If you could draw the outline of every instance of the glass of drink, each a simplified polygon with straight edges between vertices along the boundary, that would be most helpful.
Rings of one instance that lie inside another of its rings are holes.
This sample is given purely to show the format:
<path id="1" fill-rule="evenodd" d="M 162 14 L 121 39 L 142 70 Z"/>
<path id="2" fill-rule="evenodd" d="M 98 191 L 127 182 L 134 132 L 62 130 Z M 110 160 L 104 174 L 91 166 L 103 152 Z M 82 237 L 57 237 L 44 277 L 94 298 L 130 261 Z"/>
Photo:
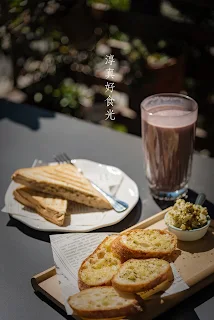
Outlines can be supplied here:
<path id="1" fill-rule="evenodd" d="M 198 108 L 197 103 L 191 98 L 187 96 L 179 94 L 157 94 L 144 99 L 141 104 L 142 130 L 143 146 L 144 150 L 146 175 L 152 195 L 161 200 L 173 200 L 186 195 L 188 188 L 188 182 L 191 174 L 192 160 L 194 146 L 195 132 Z"/>

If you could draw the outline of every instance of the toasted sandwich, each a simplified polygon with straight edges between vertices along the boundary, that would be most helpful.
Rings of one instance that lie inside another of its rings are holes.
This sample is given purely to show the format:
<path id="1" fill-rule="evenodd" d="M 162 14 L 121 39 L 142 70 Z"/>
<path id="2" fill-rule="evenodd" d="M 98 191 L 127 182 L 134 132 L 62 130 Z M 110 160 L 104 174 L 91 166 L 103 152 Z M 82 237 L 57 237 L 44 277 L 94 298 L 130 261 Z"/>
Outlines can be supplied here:
<path id="1" fill-rule="evenodd" d="M 111 244 L 113 240 L 118 236 L 116 235 L 107 236 L 103 241 L 97 248 L 89 257 L 84 260 L 80 267 L 78 274 L 78 279 L 79 289 L 81 290 L 92 287 L 99 286 L 107 286 L 111 285 L 111 280 L 116 273 L 119 269 L 121 265 L 121 261 L 118 255 L 112 253 L 111 248 Z"/>
<path id="2" fill-rule="evenodd" d="M 36 212 L 47 220 L 57 225 L 62 226 L 63 226 L 66 214 L 68 202 L 67 200 L 61 199 L 51 195 L 25 187 L 20 187 L 15 190 L 13 194 L 15 199 L 22 204 L 35 210 Z"/>
<path id="3" fill-rule="evenodd" d="M 140 229 L 135 229 L 130 231 L 125 232 L 116 238 L 112 243 L 112 248 L 113 252 L 117 253 L 123 260 L 134 259 L 161 258 L 168 256 L 176 249 L 177 245 L 177 237 L 173 234 L 169 232 L 164 230 L 154 229 L 146 229 L 148 230 Z"/>
<path id="4" fill-rule="evenodd" d="M 120 317 L 131 315 L 135 314 L 142 311 L 142 309 L 138 303 L 134 295 L 130 294 L 118 293 L 114 288 L 110 286 L 104 287 L 96 287 L 84 290 L 68 298 L 68 303 L 76 314 L 81 317 L 84 317 L 90 319 L 100 319 Z"/>
<path id="5" fill-rule="evenodd" d="M 113 277 L 112 282 L 113 286 L 120 291 L 136 293 L 153 289 L 157 286 L 166 281 L 171 279 L 171 275 L 172 273 L 170 263 L 164 260 L 155 258 L 149 259 L 131 259 L 125 262 L 121 267 L 115 276 Z"/>
<path id="6" fill-rule="evenodd" d="M 108 201 L 92 186 L 88 179 L 85 178 L 83 174 L 79 172 L 75 166 L 68 164 L 58 164 L 60 165 L 38 167 L 22 169 L 17 170 L 12 176 L 12 179 L 16 182 L 36 190 L 53 195 L 54 196 L 84 204 L 95 208 L 102 209 L 111 209 L 112 207 Z"/>

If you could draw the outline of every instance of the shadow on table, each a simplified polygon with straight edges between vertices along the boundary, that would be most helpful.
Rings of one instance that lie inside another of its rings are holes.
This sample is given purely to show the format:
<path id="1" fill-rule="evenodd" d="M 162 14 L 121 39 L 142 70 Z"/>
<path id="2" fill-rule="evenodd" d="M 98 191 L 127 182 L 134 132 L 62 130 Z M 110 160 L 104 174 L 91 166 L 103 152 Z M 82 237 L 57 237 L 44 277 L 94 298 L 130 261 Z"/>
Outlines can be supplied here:
<path id="1" fill-rule="evenodd" d="M 192 254 L 202 253 L 206 253 L 205 254 L 214 249 L 214 235 L 212 231 L 208 232 L 207 232 L 204 237 L 199 240 L 195 241 L 183 242 L 185 241 L 178 241 L 178 248 L 183 251 L 185 251 Z"/>
<path id="2" fill-rule="evenodd" d="M 29 227 L 17 220 L 11 217 L 8 223 L 7 222 L 7 226 L 11 227 L 15 227 L 20 230 L 20 231 L 26 235 L 41 241 L 50 242 L 49 236 L 52 234 L 56 234 L 55 233 L 51 233 L 42 231 L 35 230 Z"/>
<path id="3" fill-rule="evenodd" d="M 136 205 L 128 215 L 126 218 L 125 218 L 120 222 L 112 226 L 110 226 L 96 230 L 96 232 L 120 232 L 132 226 L 137 223 L 140 219 L 142 210 L 142 202 L 140 198 L 139 198 L 138 202 Z"/>
<path id="4" fill-rule="evenodd" d="M 4 118 L 7 118 L 14 122 L 24 125 L 28 127 L 33 130 L 38 130 L 40 127 L 39 118 L 43 117 L 46 118 L 54 118 L 56 113 L 42 109 L 36 108 L 30 105 L 17 104 L 4 100 L 0 100 L 0 120 Z"/>
<path id="5" fill-rule="evenodd" d="M 154 200 L 157 204 L 162 210 L 166 209 L 166 208 L 171 206 L 174 205 L 174 201 L 161 201 L 154 198 L 153 198 Z M 214 204 L 208 200 L 206 200 L 203 205 L 203 206 L 207 207 L 209 214 L 212 219 L 214 219 Z M 194 190 L 190 189 L 188 189 L 188 193 L 186 201 L 188 201 L 194 203 L 198 195 Z"/>
<path id="6" fill-rule="evenodd" d="M 67 315 L 65 311 L 64 311 L 50 300 L 43 295 L 42 293 L 38 292 L 34 292 L 36 296 L 44 302 L 46 303 L 57 312 L 66 319 L 71 320 L 76 320 L 71 316 Z"/>
<path id="7" fill-rule="evenodd" d="M 191 320 L 199 320 L 194 310 L 197 307 L 213 297 L 214 285 L 214 284 L 212 284 L 207 287 L 203 289 L 199 292 L 188 298 L 184 301 L 180 303 L 156 318 L 154 319 L 159 320 L 167 320 L 165 319 L 182 320 L 186 319 Z M 206 314 L 204 314 L 204 318 L 202 319 L 206 319 Z"/>
<path id="8" fill-rule="evenodd" d="M 91 232 L 119 232 L 124 230 L 132 226 L 138 222 L 140 218 L 142 209 L 142 203 L 140 199 L 136 205 L 133 209 L 124 220 L 115 225 L 103 228 L 93 231 Z M 6 226 L 13 227 L 15 227 L 21 231 L 23 233 L 28 236 L 36 239 L 41 241 L 50 242 L 49 236 L 54 234 L 58 234 L 61 232 L 48 232 L 35 230 L 27 226 L 21 222 L 15 219 L 10 216 L 10 219 Z"/>

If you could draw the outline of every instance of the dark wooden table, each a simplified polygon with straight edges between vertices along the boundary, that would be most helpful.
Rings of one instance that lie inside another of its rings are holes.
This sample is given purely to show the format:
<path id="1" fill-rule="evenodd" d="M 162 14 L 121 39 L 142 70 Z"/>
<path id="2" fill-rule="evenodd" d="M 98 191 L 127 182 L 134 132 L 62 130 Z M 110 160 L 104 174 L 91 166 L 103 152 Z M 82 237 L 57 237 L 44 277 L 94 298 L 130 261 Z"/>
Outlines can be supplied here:
<path id="1" fill-rule="evenodd" d="M 150 195 L 144 175 L 141 139 L 137 137 L 117 132 L 58 114 L 28 106 L 10 103 L 2 100 L 0 104 L 0 166 L 1 170 L 0 183 L 0 204 L 2 209 L 4 202 L 4 195 L 9 184 L 11 174 L 18 168 L 31 166 L 34 159 L 41 159 L 45 161 L 53 161 L 53 155 L 62 152 L 66 152 L 73 158 L 84 158 L 119 167 L 129 175 L 137 183 L 140 193 L 140 200 L 134 210 L 121 222 L 115 226 L 102 229 L 101 231 L 120 231 L 158 212 L 165 206 L 161 203 L 156 203 Z M 0 269 L 1 273 L 0 282 L 0 320 L 7 320 L 45 320 L 49 319 L 53 320 L 66 319 L 66 315 L 52 305 L 48 305 L 47 301 L 41 296 L 36 296 L 31 286 L 30 280 L 32 276 L 52 266 L 53 260 L 48 233 L 35 231 L 11 218 L 5 213 L 1 213 L 0 230 L 1 248 Z M 214 199 L 214 160 L 202 157 L 196 154 L 194 158 L 192 177 L 190 184 L 190 200 L 194 200 L 198 192 L 204 192 L 211 203 Z M 214 295 L 214 285 L 213 284 L 157 319 L 192 320 L 198 319 L 193 309 Z M 214 213 L 212 204 L 208 203 L 212 215 Z"/>

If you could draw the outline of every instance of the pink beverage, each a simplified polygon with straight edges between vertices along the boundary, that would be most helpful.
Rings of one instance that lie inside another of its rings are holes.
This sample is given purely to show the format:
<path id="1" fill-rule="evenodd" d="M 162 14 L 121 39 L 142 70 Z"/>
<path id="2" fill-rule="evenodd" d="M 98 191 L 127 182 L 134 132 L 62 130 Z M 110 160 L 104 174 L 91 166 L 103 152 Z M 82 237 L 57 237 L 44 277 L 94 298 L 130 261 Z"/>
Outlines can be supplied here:
<path id="1" fill-rule="evenodd" d="M 195 130 L 197 115 L 197 103 L 192 99 L 186 96 L 174 94 L 160 94 L 146 98 L 142 103 L 142 133 L 145 162 L 146 175 L 153 196 L 159 199 L 173 200 L 186 194 L 188 186 L 188 182 L 191 174 L 192 158 L 194 148 Z"/>

